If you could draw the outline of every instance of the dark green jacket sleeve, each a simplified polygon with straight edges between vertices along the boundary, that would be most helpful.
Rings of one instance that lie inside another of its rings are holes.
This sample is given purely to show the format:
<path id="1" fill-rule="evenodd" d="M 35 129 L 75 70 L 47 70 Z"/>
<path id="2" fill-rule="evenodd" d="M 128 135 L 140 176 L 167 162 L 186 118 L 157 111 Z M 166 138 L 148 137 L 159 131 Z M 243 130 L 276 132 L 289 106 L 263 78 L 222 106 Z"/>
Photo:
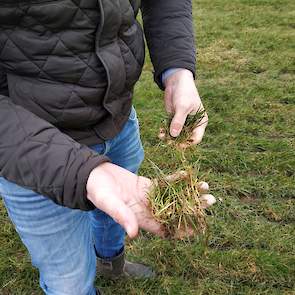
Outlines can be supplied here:
<path id="1" fill-rule="evenodd" d="M 142 0 L 141 7 L 142 12 L 145 35 L 154 69 L 154 77 L 156 82 L 162 90 L 163 88 L 161 77 L 162 72 L 170 68 L 185 68 L 191 71 L 195 76 L 195 58 L 196 54 L 193 29 L 192 10 L 192 0 Z"/>
<path id="2" fill-rule="evenodd" d="M 89 174 L 94 168 L 103 162 L 108 161 L 106 157 L 99 155 L 87 147 L 79 144 L 69 137 L 62 133 L 56 128 L 47 122 L 41 119 L 25 109 L 12 103 L 8 95 L 6 76 L 0 64 L 0 176 L 10 181 L 48 197 L 58 204 L 71 208 L 75 208 L 83 210 L 89 210 L 94 209 L 93 205 L 86 197 L 86 185 Z"/>

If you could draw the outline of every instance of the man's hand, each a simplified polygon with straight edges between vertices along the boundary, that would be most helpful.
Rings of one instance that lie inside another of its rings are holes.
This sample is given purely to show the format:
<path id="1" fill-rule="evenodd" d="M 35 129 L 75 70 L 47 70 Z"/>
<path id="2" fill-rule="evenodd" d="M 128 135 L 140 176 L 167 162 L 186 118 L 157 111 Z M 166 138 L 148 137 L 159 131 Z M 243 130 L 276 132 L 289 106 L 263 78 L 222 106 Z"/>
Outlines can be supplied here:
<path id="1" fill-rule="evenodd" d="M 159 223 L 156 222 L 153 218 L 149 208 L 148 195 L 149 190 L 151 189 L 152 183 L 148 178 L 138 176 L 116 165 L 109 163 L 103 163 L 96 168 L 91 172 L 87 182 L 87 197 L 95 206 L 109 215 L 118 223 L 123 226 L 130 238 L 136 237 L 140 228 L 160 236 L 164 236 L 164 231 Z"/>
<path id="2" fill-rule="evenodd" d="M 180 134 L 187 117 L 190 114 L 194 114 L 198 112 L 202 112 L 204 108 L 198 92 L 194 82 L 193 75 L 190 70 L 181 69 L 176 72 L 167 78 L 165 82 L 165 103 L 166 111 L 174 115 L 170 127 L 170 132 L 171 136 L 176 137 Z M 193 134 L 191 139 L 193 144 L 197 144 L 201 142 L 208 122 L 208 116 L 206 112 L 204 116 L 198 126 L 198 127 L 194 129 Z"/>
<path id="3" fill-rule="evenodd" d="M 117 222 L 124 227 L 129 237 L 134 238 L 138 233 L 139 227 L 154 234 L 164 237 L 166 233 L 163 227 L 153 218 L 149 204 L 148 193 L 152 188 L 152 182 L 150 179 L 136 175 L 116 165 L 109 163 L 103 163 L 96 168 L 91 172 L 87 182 L 87 197 L 95 206 L 109 215 Z M 207 183 L 200 183 L 199 191 L 202 193 L 201 200 L 202 205 L 205 209 L 215 203 L 215 198 L 211 195 L 207 194 L 209 188 Z M 175 175 L 170 176 L 172 182 Z"/>

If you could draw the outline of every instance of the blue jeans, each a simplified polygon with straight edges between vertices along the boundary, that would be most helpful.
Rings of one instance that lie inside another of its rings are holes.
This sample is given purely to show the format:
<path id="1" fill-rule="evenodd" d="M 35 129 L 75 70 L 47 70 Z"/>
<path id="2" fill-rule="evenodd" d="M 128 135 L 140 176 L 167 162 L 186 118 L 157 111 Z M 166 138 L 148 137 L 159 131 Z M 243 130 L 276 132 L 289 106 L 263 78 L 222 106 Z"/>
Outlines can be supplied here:
<path id="1" fill-rule="evenodd" d="M 39 269 L 40 277 L 40 285 L 46 294 L 55 295 L 95 295 L 94 283 L 96 272 L 96 254 L 102 257 L 109 258 L 118 254 L 124 247 L 125 232 L 122 227 L 109 216 L 98 209 L 88 212 L 74 210 L 57 205 L 48 198 L 14 184 L 0 177 L 0 191 L 9 215 L 22 241 L 30 253 L 32 264 Z M 132 172 L 136 173 L 143 159 L 144 155 L 139 133 L 139 128 L 135 110 L 132 108 L 129 118 L 122 131 L 113 139 L 91 147 L 100 154 L 105 154 L 116 164 Z"/>

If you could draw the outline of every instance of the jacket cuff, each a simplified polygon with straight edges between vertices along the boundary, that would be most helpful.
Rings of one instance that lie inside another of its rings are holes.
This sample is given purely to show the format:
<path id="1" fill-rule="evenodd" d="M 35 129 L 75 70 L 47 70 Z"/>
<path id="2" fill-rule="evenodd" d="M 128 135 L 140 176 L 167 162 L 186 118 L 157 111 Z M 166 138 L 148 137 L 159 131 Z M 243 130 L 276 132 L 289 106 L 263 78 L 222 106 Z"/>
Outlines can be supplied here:
<path id="1" fill-rule="evenodd" d="M 165 82 L 167 78 L 168 78 L 172 75 L 180 70 L 182 70 L 182 68 L 170 68 L 166 70 L 162 73 L 161 77 L 161 81 L 164 87 L 166 87 L 166 86 Z"/>
<path id="2" fill-rule="evenodd" d="M 171 63 L 163 65 L 158 69 L 154 72 L 154 80 L 158 86 L 161 90 L 165 90 L 165 85 L 163 77 L 164 74 L 171 69 L 186 69 L 191 71 L 193 75 L 193 76 L 195 80 L 195 71 L 196 73 L 195 65 L 190 63 L 172 62 Z"/>
<path id="3" fill-rule="evenodd" d="M 71 204 L 71 207 L 86 211 L 94 210 L 96 208 L 93 204 L 87 197 L 87 191 L 86 187 L 89 176 L 92 170 L 101 164 L 106 162 L 110 162 L 110 159 L 108 157 L 101 155 L 96 155 L 89 158 L 81 165 L 81 163 L 77 163 L 77 167 L 72 167 L 71 171 L 67 177 L 64 187 L 64 200 L 68 199 L 67 193 L 73 193 L 74 195 L 72 200 L 75 204 Z M 77 187 L 73 188 L 73 183 L 76 179 L 76 186 Z"/>

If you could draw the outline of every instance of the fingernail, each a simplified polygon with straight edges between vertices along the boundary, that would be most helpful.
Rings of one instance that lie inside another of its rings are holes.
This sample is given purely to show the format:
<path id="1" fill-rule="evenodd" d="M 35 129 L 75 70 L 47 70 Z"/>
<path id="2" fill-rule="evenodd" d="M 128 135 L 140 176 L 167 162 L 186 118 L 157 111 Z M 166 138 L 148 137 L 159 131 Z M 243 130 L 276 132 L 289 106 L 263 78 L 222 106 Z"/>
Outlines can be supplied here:
<path id="1" fill-rule="evenodd" d="M 132 239 L 136 237 L 138 233 L 138 230 L 134 228 L 135 227 L 130 224 L 129 223 L 126 227 L 126 231 L 129 237 Z"/>
<path id="2" fill-rule="evenodd" d="M 198 189 L 200 193 L 204 193 L 208 191 L 209 190 L 209 186 L 208 183 L 207 183 L 203 181 L 201 181 L 200 183 L 199 181 L 198 188 Z"/>
<path id="3" fill-rule="evenodd" d="M 212 206 L 215 202 L 216 204 L 216 200 L 214 196 L 210 194 L 205 194 L 201 196 L 203 197 L 202 198 L 207 201 L 208 206 Z"/>
<path id="4" fill-rule="evenodd" d="M 176 129 L 172 129 L 171 132 L 171 136 L 175 137 L 178 136 L 179 131 Z"/>

